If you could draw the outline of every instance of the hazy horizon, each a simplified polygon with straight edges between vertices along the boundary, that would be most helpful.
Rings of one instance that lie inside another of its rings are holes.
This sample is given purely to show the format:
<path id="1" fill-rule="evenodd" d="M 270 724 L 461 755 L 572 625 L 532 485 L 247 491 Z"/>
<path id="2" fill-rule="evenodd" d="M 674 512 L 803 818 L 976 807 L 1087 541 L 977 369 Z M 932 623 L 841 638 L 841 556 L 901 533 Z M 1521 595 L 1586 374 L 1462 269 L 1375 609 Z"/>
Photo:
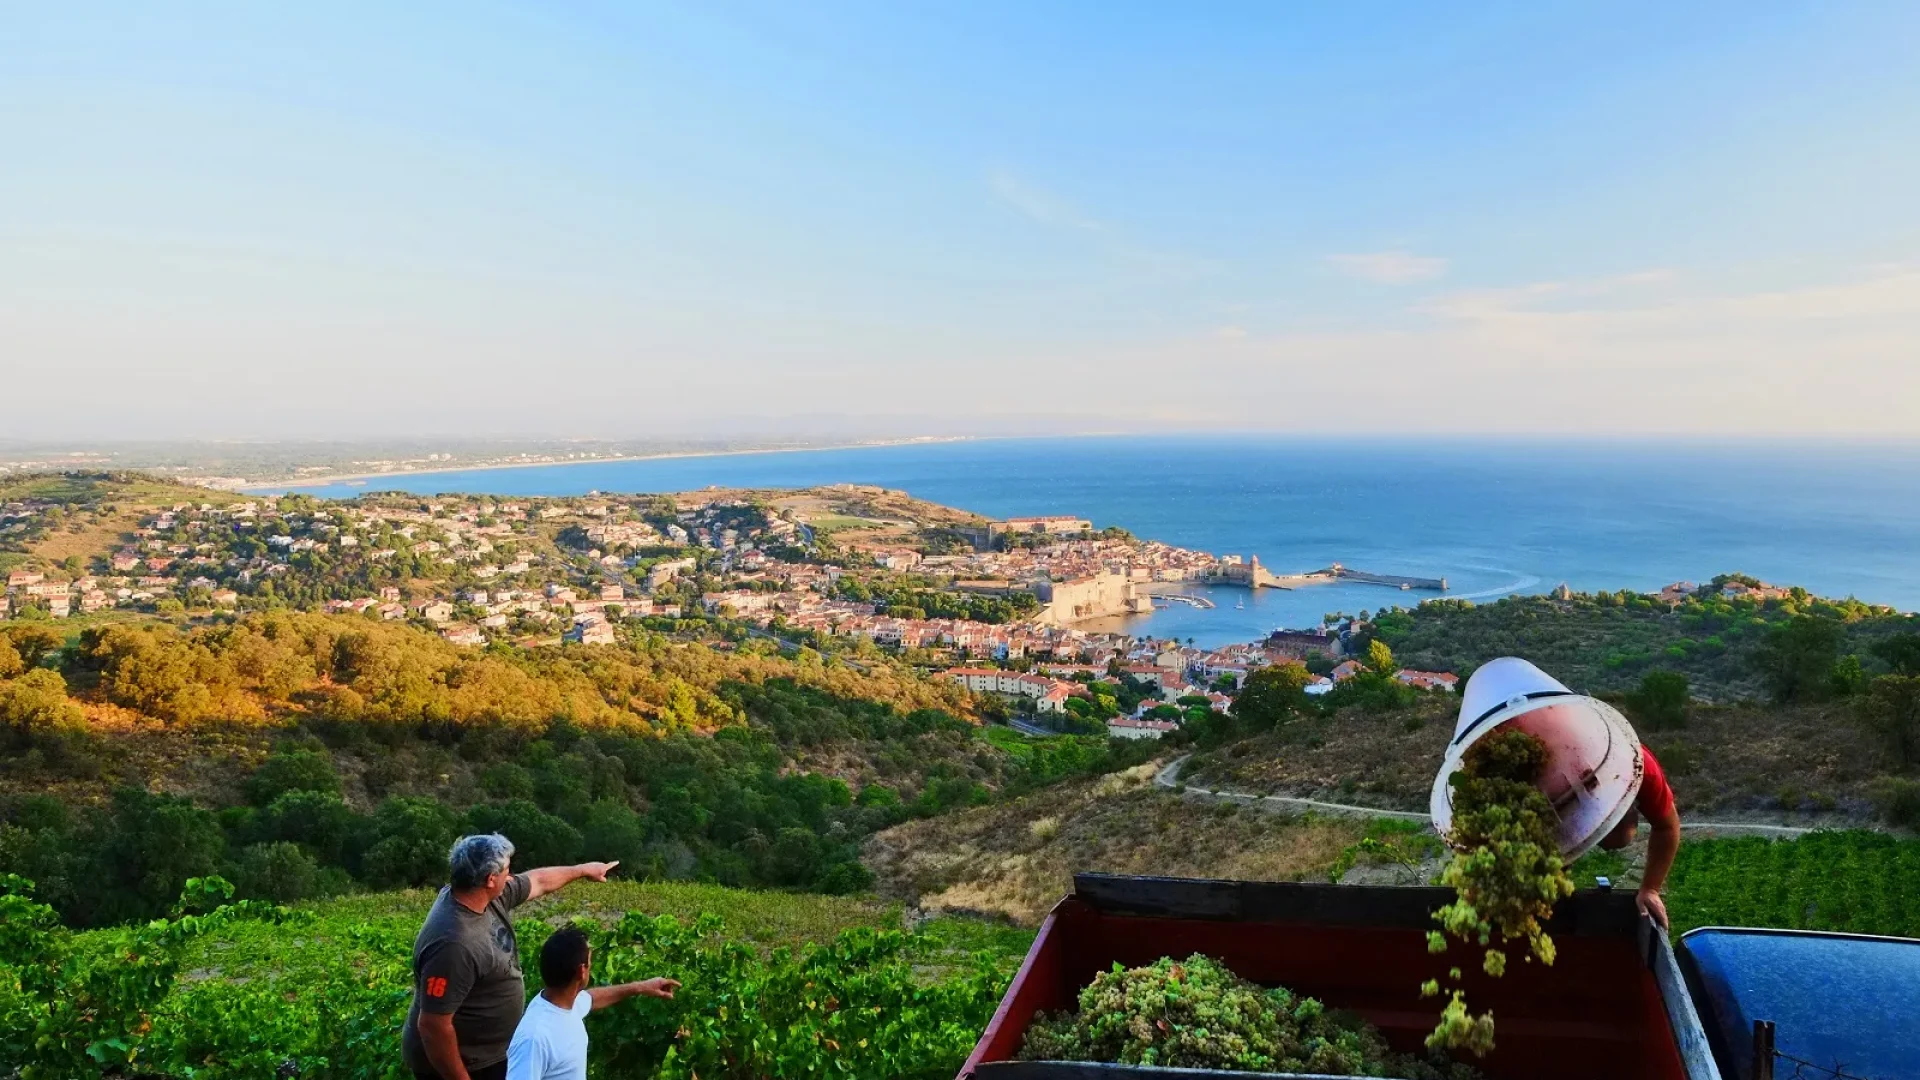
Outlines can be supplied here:
<path id="1" fill-rule="evenodd" d="M 522 435 L 461 432 L 432 432 L 356 437 L 301 436 L 116 438 L 112 437 L 22 438 L 0 436 L 0 467 L 8 456 L 114 454 L 154 457 L 170 453 L 216 457 L 221 450 L 278 452 L 290 463 L 307 461 L 317 452 L 488 452 L 498 455 L 576 450 L 637 456 L 707 456 L 899 447 L 918 443 L 1013 442 L 1096 442 L 1121 438 L 1133 443 L 1267 442 L 1276 445 L 1326 445 L 1337 434 L 1323 431 L 1163 428 L 1147 431 L 1122 430 L 1037 433 L 918 434 L 891 432 L 766 432 L 752 435 L 654 434 L 633 437 Z M 1780 447 L 1843 451 L 1875 447 L 1920 453 L 1920 435 L 1793 433 L 1772 435 L 1705 433 L 1536 433 L 1415 432 L 1366 436 L 1365 444 L 1383 449 L 1426 447 L 1499 450 L 1521 446 L 1568 452 L 1617 446 L 1647 451 L 1668 447 L 1696 451 Z M 476 464 L 473 457 L 460 455 L 430 469 L 410 460 L 413 472 L 484 470 L 511 463 L 491 456 L 495 464 Z M 569 464 L 565 459 L 528 464 Z"/>
<path id="2" fill-rule="evenodd" d="M 834 2 L 824 5 L 339 5 L 307 10 L 214 3 L 15 9 L 1 43 L 0 394 L 12 404 L 0 437 L 26 441 L 498 439 L 834 439 L 1213 431 L 1339 435 L 1920 438 L 1920 70 L 1920 8 L 1896 3 L 1308 8 Z"/>

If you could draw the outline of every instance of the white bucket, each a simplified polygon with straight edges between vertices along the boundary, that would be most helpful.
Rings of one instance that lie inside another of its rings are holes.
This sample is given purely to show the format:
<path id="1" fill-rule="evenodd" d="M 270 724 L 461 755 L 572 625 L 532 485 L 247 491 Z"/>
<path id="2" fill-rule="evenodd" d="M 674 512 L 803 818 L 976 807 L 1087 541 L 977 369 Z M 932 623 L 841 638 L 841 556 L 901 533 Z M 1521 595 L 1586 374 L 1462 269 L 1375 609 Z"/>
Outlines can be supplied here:
<path id="1" fill-rule="evenodd" d="M 1450 779 L 1460 768 L 1466 750 L 1493 730 L 1511 724 L 1543 740 L 1550 760 L 1540 786 L 1558 817 L 1557 835 L 1562 855 L 1570 863 L 1610 833 L 1631 811 L 1642 781 L 1643 763 L 1639 740 L 1630 723 L 1612 706 L 1572 691 L 1524 659 L 1509 657 L 1493 660 L 1476 670 L 1465 687 L 1457 727 L 1432 791 L 1429 814 L 1443 837 L 1450 831 L 1452 812 Z"/>

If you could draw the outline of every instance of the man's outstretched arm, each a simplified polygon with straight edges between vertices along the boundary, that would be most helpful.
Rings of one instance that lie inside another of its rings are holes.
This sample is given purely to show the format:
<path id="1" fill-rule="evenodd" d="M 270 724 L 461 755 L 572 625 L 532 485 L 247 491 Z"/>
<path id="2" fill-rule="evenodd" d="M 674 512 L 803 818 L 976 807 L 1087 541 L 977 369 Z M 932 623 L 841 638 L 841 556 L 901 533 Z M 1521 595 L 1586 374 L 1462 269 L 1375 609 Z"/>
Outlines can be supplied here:
<path id="1" fill-rule="evenodd" d="M 584 863 L 571 866 L 538 868 L 525 872 L 530 885 L 528 900 L 553 892 L 577 880 L 583 879 L 604 882 L 608 873 L 618 865 L 618 861 Z"/>
<path id="2" fill-rule="evenodd" d="M 1639 910 L 1664 928 L 1670 924 L 1661 893 L 1676 856 L 1680 840 L 1680 820 L 1676 810 L 1670 808 L 1663 817 L 1649 819 L 1650 830 L 1641 886 L 1636 897 Z"/>
<path id="3" fill-rule="evenodd" d="M 678 981 L 667 978 L 655 978 L 647 980 L 609 986 L 590 987 L 586 991 L 592 1001 L 594 1009 L 602 1008 L 634 996 L 647 996 L 672 1000 L 675 991 L 682 985 Z"/>

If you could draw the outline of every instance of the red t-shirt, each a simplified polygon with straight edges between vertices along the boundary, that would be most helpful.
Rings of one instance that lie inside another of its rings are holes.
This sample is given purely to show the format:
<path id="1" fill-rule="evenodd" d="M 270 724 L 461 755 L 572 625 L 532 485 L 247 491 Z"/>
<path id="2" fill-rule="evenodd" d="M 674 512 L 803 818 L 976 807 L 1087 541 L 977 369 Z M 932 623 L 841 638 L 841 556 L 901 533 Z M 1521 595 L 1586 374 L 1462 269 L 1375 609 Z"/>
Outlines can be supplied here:
<path id="1" fill-rule="evenodd" d="M 1649 748 L 1642 744 L 1643 780 L 1636 799 L 1636 806 L 1642 816 L 1650 820 L 1663 819 L 1674 811 L 1674 796 L 1663 769 Z"/>

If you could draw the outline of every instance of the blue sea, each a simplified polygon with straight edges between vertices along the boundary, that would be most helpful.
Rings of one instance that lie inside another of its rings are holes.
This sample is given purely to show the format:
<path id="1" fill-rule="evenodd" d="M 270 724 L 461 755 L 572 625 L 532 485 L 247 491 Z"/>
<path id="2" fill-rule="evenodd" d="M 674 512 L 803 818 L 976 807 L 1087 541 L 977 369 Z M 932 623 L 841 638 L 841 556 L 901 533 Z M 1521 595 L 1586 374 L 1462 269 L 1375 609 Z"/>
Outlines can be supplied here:
<path id="1" fill-rule="evenodd" d="M 376 490 L 485 493 L 506 496 L 685 491 L 707 486 L 796 487 L 843 482 L 881 485 L 991 516 L 1073 513 L 1180 546 L 1256 556 L 1277 572 L 1313 570 L 1335 562 L 1379 573 L 1448 578 L 1452 596 L 1476 598 L 1547 591 L 1564 581 L 1577 590 L 1646 589 L 1735 570 L 1820 593 L 1920 610 L 1920 443 L 1667 443 L 1395 441 L 1358 432 L 1342 438 L 1149 436 L 993 440 L 418 474 L 292 490 L 343 499 Z M 1151 615 L 1096 626 L 1212 644 L 1250 640 L 1277 626 L 1317 626 L 1324 613 L 1375 610 L 1433 594 L 1346 583 L 1288 591 L 1213 589 L 1214 610 L 1173 605 Z"/>

